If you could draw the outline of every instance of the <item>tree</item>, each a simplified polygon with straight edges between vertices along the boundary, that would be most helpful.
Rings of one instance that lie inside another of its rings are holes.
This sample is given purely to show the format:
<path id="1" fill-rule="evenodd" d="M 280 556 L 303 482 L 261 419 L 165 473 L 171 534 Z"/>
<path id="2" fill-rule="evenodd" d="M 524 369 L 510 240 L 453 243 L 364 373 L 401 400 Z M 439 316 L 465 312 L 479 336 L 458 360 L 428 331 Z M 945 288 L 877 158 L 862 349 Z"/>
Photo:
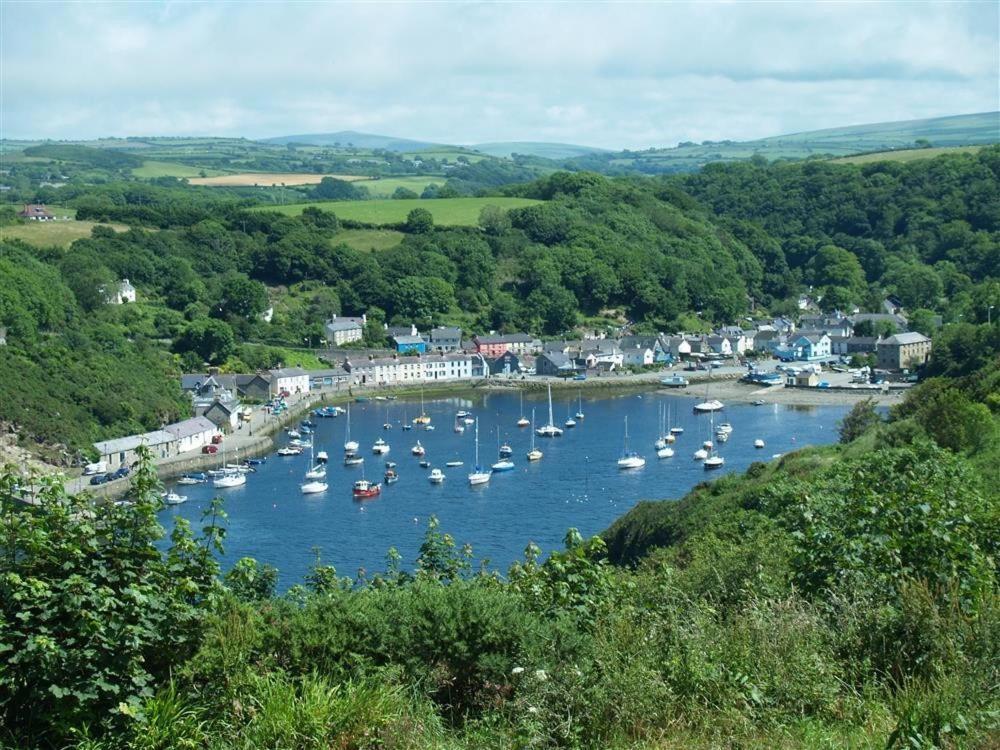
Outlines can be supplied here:
<path id="1" fill-rule="evenodd" d="M 221 364 L 231 355 L 235 353 L 236 343 L 232 328 L 225 322 L 217 319 L 199 318 L 188 325 L 181 336 L 174 344 L 174 351 L 180 353 L 193 352 L 210 364 Z"/>
<path id="2" fill-rule="evenodd" d="M 433 215 L 427 209 L 419 208 L 414 208 L 408 214 L 404 227 L 404 231 L 413 234 L 425 234 L 431 232 L 434 227 L 434 222 Z"/>
<path id="3" fill-rule="evenodd" d="M 359 192 L 357 188 L 349 182 L 331 177 L 327 176 L 322 178 L 320 182 L 311 192 L 311 197 L 316 199 L 331 200 L 355 200 L 359 198 Z"/>
<path id="4" fill-rule="evenodd" d="M 512 227 L 511 220 L 505 211 L 497 206 L 491 205 L 486 205 L 481 210 L 479 216 L 478 223 L 480 227 L 487 235 L 494 236 L 500 236 L 506 234 Z"/>
<path id="5" fill-rule="evenodd" d="M 245 274 L 233 272 L 222 278 L 220 282 L 220 297 L 215 306 L 216 312 L 222 317 L 226 318 L 234 316 L 250 319 L 255 318 L 266 310 L 269 302 L 266 289 L 262 283 L 249 279 Z"/>
<path id="6" fill-rule="evenodd" d="M 302 221 L 320 229 L 327 229 L 335 231 L 339 229 L 339 222 L 335 213 L 331 211 L 322 209 L 316 206 L 308 206 L 302 210 L 301 217 Z"/>
<path id="7" fill-rule="evenodd" d="M 849 443 L 856 439 L 881 420 L 875 408 L 875 400 L 870 397 L 856 403 L 839 424 L 839 435 L 841 443 Z"/>
<path id="8" fill-rule="evenodd" d="M 854 298 L 859 298 L 864 293 L 866 286 L 864 272 L 856 256 L 843 248 L 831 245 L 825 245 L 819 250 L 807 264 L 814 284 L 823 287 L 841 287 Z"/>
<path id="9" fill-rule="evenodd" d="M 424 276 L 405 276 L 392 289 L 393 314 L 410 320 L 431 322 L 436 314 L 447 312 L 455 303 L 454 289 L 451 284 L 439 278 Z"/>
<path id="10" fill-rule="evenodd" d="M 405 200 L 418 199 L 419 195 L 414 191 L 408 188 L 399 185 L 392 193 L 391 198 L 395 200 Z"/>

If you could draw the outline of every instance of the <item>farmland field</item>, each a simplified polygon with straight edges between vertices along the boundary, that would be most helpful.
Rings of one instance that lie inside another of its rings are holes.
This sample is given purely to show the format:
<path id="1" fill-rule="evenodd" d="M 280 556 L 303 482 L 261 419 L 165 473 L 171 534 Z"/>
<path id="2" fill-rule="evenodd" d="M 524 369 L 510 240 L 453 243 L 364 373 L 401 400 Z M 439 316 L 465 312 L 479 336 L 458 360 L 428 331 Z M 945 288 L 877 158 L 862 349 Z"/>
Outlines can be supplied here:
<path id="1" fill-rule="evenodd" d="M 201 178 L 193 178 L 189 180 L 190 184 L 195 185 L 222 186 L 248 186 L 301 185 L 318 184 L 324 177 L 329 176 L 346 181 L 356 181 L 370 179 L 362 175 L 330 175 L 306 173 L 240 173 Z"/>
<path id="2" fill-rule="evenodd" d="M 541 203 L 537 200 L 506 197 L 478 197 L 473 198 L 456 198 L 425 200 L 380 200 L 313 202 L 261 207 L 256 210 L 272 210 L 291 215 L 299 215 L 306 206 L 315 206 L 321 209 L 334 212 L 340 219 L 357 221 L 375 225 L 395 224 L 405 221 L 408 213 L 415 208 L 423 208 L 430 211 L 436 223 L 443 226 L 476 226 L 481 209 L 489 204 L 505 209 L 517 208 Z"/>
<path id="3" fill-rule="evenodd" d="M 916 149 L 907 149 L 887 151 L 839 158 L 832 160 L 839 163 L 861 164 L 882 161 L 890 161 L 907 162 L 927 158 L 931 158 L 943 154 L 968 153 L 977 153 L 983 146 L 959 146 L 957 147 L 944 147 Z"/>
<path id="4" fill-rule="evenodd" d="M 66 221 L 34 222 L 0 227 L 0 240 L 18 239 L 37 246 L 44 247 L 54 246 L 67 247 L 75 240 L 90 237 L 93 227 L 98 226 L 97 222 L 70 220 Z M 126 231 L 128 227 L 116 224 L 107 225 L 118 231 Z"/>
<path id="5" fill-rule="evenodd" d="M 380 198 L 388 198 L 400 186 L 414 191 L 419 195 L 427 186 L 433 183 L 443 185 L 446 179 L 445 177 L 424 176 L 402 176 L 400 177 L 385 177 L 375 180 L 358 181 L 358 186 L 366 188 L 373 197 Z"/>
<path id="6" fill-rule="evenodd" d="M 217 170 L 207 169 L 178 163 L 158 161 L 145 161 L 142 166 L 132 169 L 132 175 L 141 178 L 171 177 L 184 178 L 198 178 L 203 172 L 208 178 L 225 174 Z"/>
<path id="7" fill-rule="evenodd" d="M 331 239 L 332 245 L 345 244 L 359 251 L 378 251 L 387 249 L 398 245 L 405 235 L 401 232 L 389 229 L 341 229 Z"/>

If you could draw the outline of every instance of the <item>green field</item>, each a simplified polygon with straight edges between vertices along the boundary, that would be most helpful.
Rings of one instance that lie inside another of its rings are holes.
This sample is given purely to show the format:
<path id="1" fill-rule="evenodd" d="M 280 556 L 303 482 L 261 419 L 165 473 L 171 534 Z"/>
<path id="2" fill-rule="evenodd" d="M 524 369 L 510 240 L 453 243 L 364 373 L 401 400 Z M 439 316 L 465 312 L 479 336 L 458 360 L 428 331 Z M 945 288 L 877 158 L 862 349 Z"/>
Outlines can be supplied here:
<path id="1" fill-rule="evenodd" d="M 913 149 L 905 149 L 872 153 L 834 159 L 835 162 L 842 163 L 862 164 L 883 161 L 907 162 L 934 157 L 944 154 L 969 153 L 976 153 L 984 146 L 960 146 L 958 147 L 948 147 Z"/>
<path id="2" fill-rule="evenodd" d="M 424 175 L 418 176 L 385 177 L 375 180 L 356 181 L 357 186 L 366 188 L 374 198 L 389 198 L 397 188 L 402 187 L 412 190 L 420 195 L 427 186 L 433 183 L 443 185 L 447 178 L 442 176 L 430 176 Z"/>
<path id="3" fill-rule="evenodd" d="M 134 177 L 145 178 L 169 177 L 186 178 L 194 178 L 202 176 L 209 177 L 221 175 L 223 172 L 216 170 L 202 168 L 178 163 L 158 161 L 145 161 L 142 166 L 131 169 Z"/>
<path id="4" fill-rule="evenodd" d="M 34 245 L 42 247 L 58 246 L 67 247 L 75 240 L 90 237 L 92 228 L 99 225 L 95 222 L 71 220 L 67 221 L 35 222 L 0 227 L 0 240 L 19 239 Z M 111 224 L 116 231 L 123 231 L 129 228 L 123 225 Z"/>
<path id="5" fill-rule="evenodd" d="M 405 235 L 401 232 L 389 229 L 342 229 L 330 240 L 333 245 L 345 244 L 359 251 L 381 251 L 398 245 Z"/>
<path id="6" fill-rule="evenodd" d="M 434 159 L 440 161 L 456 162 L 459 156 L 466 157 L 470 163 L 475 163 L 491 157 L 484 154 L 458 149 L 453 149 L 429 148 L 431 149 L 407 152 L 403 154 L 404 158 L 411 159 Z"/>
<path id="7" fill-rule="evenodd" d="M 509 209 L 532 205 L 542 202 L 530 199 L 505 197 L 478 197 L 474 198 L 455 198 L 428 200 L 381 200 L 314 202 L 262 207 L 258 209 L 276 211 L 289 215 L 299 215 L 305 207 L 312 206 L 335 213 L 339 219 L 357 221 L 375 225 L 395 224 L 405 221 L 408 213 L 415 208 L 425 208 L 431 212 L 436 223 L 443 226 L 476 226 L 481 209 L 488 205 Z"/>

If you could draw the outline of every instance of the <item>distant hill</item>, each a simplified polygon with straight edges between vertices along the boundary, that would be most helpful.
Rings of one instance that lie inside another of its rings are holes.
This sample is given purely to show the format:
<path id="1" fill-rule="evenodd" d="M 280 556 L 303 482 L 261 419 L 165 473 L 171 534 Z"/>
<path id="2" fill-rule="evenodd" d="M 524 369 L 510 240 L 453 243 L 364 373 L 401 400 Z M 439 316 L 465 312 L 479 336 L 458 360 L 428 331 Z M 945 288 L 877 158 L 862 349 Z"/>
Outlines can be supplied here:
<path id="1" fill-rule="evenodd" d="M 291 135 L 260 139 L 261 143 L 277 144 L 282 145 L 290 143 L 297 143 L 309 145 L 351 147 L 362 149 L 382 149 L 390 151 L 408 152 L 435 147 L 439 147 L 445 144 L 373 134 L 362 133 L 354 131 L 341 131 L 333 133 Z"/>
<path id="2" fill-rule="evenodd" d="M 865 124 L 776 136 L 750 141 L 707 141 L 700 144 L 686 143 L 673 148 L 584 155 L 571 160 L 579 168 L 612 173 L 636 171 L 651 173 L 661 173 L 694 171 L 709 163 L 750 159 L 758 155 L 770 159 L 800 159 L 819 156 L 841 157 L 872 152 L 912 149 L 918 139 L 927 140 L 932 147 L 980 145 L 1000 142 L 1000 111 L 917 120 Z"/>
<path id="3" fill-rule="evenodd" d="M 515 153 L 525 155 L 557 160 L 572 158 L 594 153 L 608 153 L 607 149 L 572 144 L 543 142 L 527 142 L 516 141 L 512 142 L 497 142 L 474 144 L 470 148 L 489 155 L 506 158 Z"/>

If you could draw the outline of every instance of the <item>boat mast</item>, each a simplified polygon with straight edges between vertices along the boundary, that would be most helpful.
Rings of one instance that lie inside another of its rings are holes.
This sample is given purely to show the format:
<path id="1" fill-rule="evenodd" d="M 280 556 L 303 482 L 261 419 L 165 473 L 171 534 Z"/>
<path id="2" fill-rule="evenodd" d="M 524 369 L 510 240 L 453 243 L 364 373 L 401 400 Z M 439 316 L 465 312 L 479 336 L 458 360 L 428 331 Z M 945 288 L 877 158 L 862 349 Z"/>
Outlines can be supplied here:
<path id="1" fill-rule="evenodd" d="M 534 407 L 532 411 L 531 432 L 531 451 L 533 452 L 535 449 L 535 433 L 534 429 L 535 415 L 535 411 Z M 522 397 L 523 400 L 523 394 Z"/>
<path id="2" fill-rule="evenodd" d="M 549 426 L 553 426 L 554 422 L 552 406 L 551 388 L 551 384 L 548 384 L 548 397 L 549 423 L 548 421 Z"/>
<path id="3" fill-rule="evenodd" d="M 479 471 L 479 444 L 478 437 L 479 439 L 478 417 L 475 423 L 475 471 Z"/>

